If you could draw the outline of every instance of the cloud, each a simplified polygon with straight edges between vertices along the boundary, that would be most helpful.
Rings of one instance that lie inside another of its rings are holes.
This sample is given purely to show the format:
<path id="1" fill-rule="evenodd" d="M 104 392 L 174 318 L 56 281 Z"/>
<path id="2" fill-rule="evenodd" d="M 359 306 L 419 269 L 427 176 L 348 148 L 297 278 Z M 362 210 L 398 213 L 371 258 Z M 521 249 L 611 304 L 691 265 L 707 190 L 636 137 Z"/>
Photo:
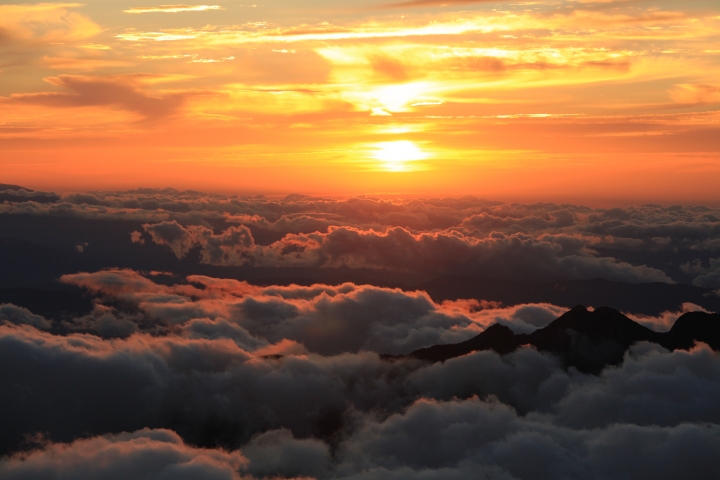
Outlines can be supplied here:
<path id="1" fill-rule="evenodd" d="M 125 340 L 104 340 L 88 335 L 73 334 L 63 337 L 42 334 L 36 330 L 0 327 L 0 383 L 7 394 L 2 397 L 4 431 L 0 439 L 0 450 L 5 452 L 19 444 L 24 433 L 48 432 L 52 440 L 69 441 L 83 433 L 98 434 L 160 426 L 171 427 L 195 444 L 240 446 L 256 434 L 270 429 L 287 428 L 301 436 L 330 434 L 342 425 L 342 416 L 348 401 L 366 409 L 395 395 L 387 390 L 385 377 L 394 367 L 372 354 L 324 358 L 315 356 L 293 355 L 278 360 L 250 354 L 228 339 L 189 339 L 175 336 L 159 337 L 137 334 Z M 354 393 L 346 388 L 357 381 Z"/>
<path id="2" fill-rule="evenodd" d="M 53 85 L 69 90 L 72 93 L 51 92 L 24 94 L 16 94 L 0 99 L 2 103 L 39 105 L 62 108 L 96 106 L 110 106 L 138 114 L 149 120 L 154 120 L 173 115 L 184 103 L 186 95 L 177 93 L 156 95 L 146 93 L 142 88 L 142 78 L 134 75 L 128 76 L 94 76 L 62 75 L 57 77 L 50 77 L 45 80 Z"/>
<path id="3" fill-rule="evenodd" d="M 154 242 L 162 245 L 166 245 L 170 247 L 175 255 L 179 258 L 183 258 L 187 254 L 194 244 L 193 235 L 175 221 L 171 222 L 164 222 L 157 224 L 144 226 L 145 231 L 149 233 Z"/>
<path id="4" fill-rule="evenodd" d="M 169 246 L 180 259 L 195 245 L 200 246 L 202 262 L 214 265 L 239 265 L 383 268 L 417 272 L 428 275 L 479 274 L 485 276 L 510 277 L 521 276 L 534 279 L 593 278 L 599 277 L 633 283 L 673 281 L 660 270 L 644 266 L 637 266 L 607 258 L 597 258 L 582 251 L 583 244 L 572 237 L 563 236 L 539 238 L 521 234 L 505 235 L 500 233 L 481 239 L 466 236 L 459 232 L 425 233 L 415 234 L 401 227 L 389 228 L 385 232 L 367 231 L 351 227 L 329 227 L 328 232 L 298 235 L 289 234 L 279 241 L 267 246 L 256 245 L 247 227 L 232 227 L 219 235 L 203 226 L 183 227 L 171 222 L 143 226 L 149 234 L 159 230 L 167 231 L 171 238 L 155 234 L 156 243 Z M 574 243 L 576 251 L 570 250 L 565 257 L 560 254 Z"/>
<path id="5" fill-rule="evenodd" d="M 485 402 L 475 399 L 445 402 L 420 401 L 403 414 L 397 414 L 382 422 L 370 423 L 348 442 L 341 456 L 345 463 L 365 473 L 349 478 L 378 479 L 407 478 L 461 478 L 462 474 L 474 473 L 481 478 L 508 478 L 531 479 L 576 478 L 580 477 L 606 479 L 615 478 L 619 475 L 629 479 L 654 478 L 670 479 L 682 474 L 684 467 L 680 466 L 688 454 L 698 462 L 695 471 L 699 478 L 712 478 L 714 468 L 718 465 L 710 452 L 720 444 L 720 428 L 716 425 L 681 425 L 669 428 L 616 425 L 599 430 L 574 431 L 532 421 L 518 416 L 514 411 L 495 401 Z"/>
<path id="6" fill-rule="evenodd" d="M 456 301 L 446 301 L 441 305 L 447 309 L 454 310 L 461 304 L 460 311 L 467 315 L 468 311 L 473 313 L 469 316 L 475 321 L 485 327 L 498 323 L 507 326 L 516 333 L 530 333 L 547 325 L 567 311 L 568 309 L 549 304 L 517 305 L 510 307 L 503 308 L 498 305 L 489 305 L 474 311 L 479 306 L 483 303 L 476 300 L 460 300 Z"/>
<path id="7" fill-rule="evenodd" d="M 520 48 L 508 44 L 483 47 L 462 45 L 432 45 L 425 42 L 406 41 L 401 44 L 324 46 L 315 50 L 333 66 L 333 75 L 337 82 L 352 83 L 365 86 L 380 83 L 405 84 L 402 99 L 399 92 L 394 95 L 383 94 L 384 87 L 368 91 L 364 97 L 347 97 L 360 109 L 369 111 L 368 102 L 375 101 L 374 107 L 388 109 L 392 111 L 408 111 L 411 107 L 444 103 L 437 93 L 423 90 L 421 85 L 407 86 L 413 81 L 436 81 L 441 83 L 451 81 L 461 85 L 470 76 L 478 81 L 482 80 L 511 81 L 522 71 L 526 77 L 537 75 L 538 79 L 553 76 L 552 71 L 574 71 L 579 73 L 588 68 L 607 70 L 627 71 L 632 64 L 633 56 L 629 51 L 604 51 L 563 47 L 540 47 L 527 45 Z M 410 88 L 418 89 L 414 93 Z"/>
<path id="8" fill-rule="evenodd" d="M 50 322 L 41 316 L 33 314 L 32 312 L 27 309 L 10 304 L 0 304 L 0 324 L 6 322 L 16 325 L 31 325 L 39 329 L 47 329 L 51 326 Z"/>
<path id="9" fill-rule="evenodd" d="M 135 65 L 131 62 L 119 60 L 106 60 L 100 59 L 91 55 L 86 57 L 70 58 L 45 56 L 41 59 L 43 64 L 51 68 L 61 70 L 80 70 L 87 71 L 97 69 L 107 68 L 130 67 Z"/>
<path id="10" fill-rule="evenodd" d="M 440 400 L 478 396 L 482 398 L 492 396 L 532 419 L 575 429 L 603 428 L 616 423 L 626 424 L 671 426 L 687 422 L 718 423 L 718 417 L 712 406 L 720 391 L 715 383 L 719 376 L 717 354 L 705 345 L 697 347 L 693 350 L 668 352 L 654 344 L 640 343 L 627 352 L 623 363 L 616 368 L 606 368 L 598 378 L 563 372 L 558 359 L 529 348 L 520 349 L 504 357 L 486 351 L 478 352 L 414 371 L 408 376 L 408 383 L 413 384 L 428 397 Z"/>
<path id="11" fill-rule="evenodd" d="M 457 302 L 451 307 L 437 305 L 423 292 L 412 292 L 346 283 L 338 286 L 316 285 L 309 287 L 253 287 L 244 282 L 221 280 L 200 276 L 190 276 L 187 280 L 205 288 L 200 289 L 190 285 L 161 286 L 129 270 L 116 270 L 87 274 L 65 275 L 62 282 L 84 287 L 93 292 L 116 298 L 135 305 L 143 317 L 121 315 L 99 306 L 91 315 L 75 320 L 72 329 L 99 328 L 98 322 L 103 321 L 108 335 L 115 331 L 133 332 L 120 326 L 132 320 L 145 331 L 157 323 L 167 326 L 180 326 L 184 336 L 191 338 L 231 338 L 242 348 L 251 351 L 287 340 L 300 343 L 311 352 L 328 355 L 365 351 L 394 354 L 405 353 L 437 343 L 450 343 L 466 340 L 480 332 L 486 326 L 498 320 L 527 329 L 526 319 L 550 317 L 553 311 L 564 311 L 551 306 L 523 306 L 490 312 L 465 309 Z"/>
<path id="12" fill-rule="evenodd" d="M 120 331 L 132 333 L 134 328 L 155 333 L 171 329 L 190 338 L 232 338 L 240 348 L 250 351 L 287 340 L 300 343 L 311 352 L 327 355 L 365 351 L 390 354 L 405 354 L 420 348 L 440 343 L 456 343 L 469 339 L 492 324 L 499 323 L 518 333 L 529 333 L 544 327 L 566 312 L 567 308 L 546 304 L 521 304 L 503 308 L 496 302 L 465 299 L 436 303 L 426 293 L 345 283 L 336 286 L 317 284 L 310 286 L 255 286 L 235 280 L 195 275 L 173 280 L 174 284 L 161 285 L 131 270 L 110 270 L 101 272 L 64 275 L 61 282 L 86 288 L 99 297 L 96 301 L 116 305 L 121 301 L 126 313 L 97 304 L 94 311 L 67 324 L 67 328 L 78 331 L 92 331 L 103 336 L 123 336 Z M 659 331 L 668 330 L 683 312 L 703 310 L 698 306 L 686 302 L 680 312 L 666 312 L 658 317 L 629 314 L 637 321 Z M 101 320 L 107 329 L 105 334 L 99 330 Z"/>
<path id="13" fill-rule="evenodd" d="M 24 42 L 32 44 L 46 44 L 60 42 L 76 42 L 85 40 L 101 33 L 101 27 L 83 15 L 68 10 L 83 6 L 82 4 L 72 3 L 41 3 L 39 4 L 9 5 L 0 5 L 0 46 L 5 43 Z"/>
<path id="14" fill-rule="evenodd" d="M 602 278 L 619 281 L 692 283 L 699 276 L 711 274 L 708 266 L 720 251 L 720 211 L 712 206 L 646 205 L 635 207 L 602 209 L 571 205 L 539 204 L 510 204 L 469 197 L 440 199 L 386 200 L 372 197 L 339 199 L 317 197 L 257 198 L 186 191 L 145 189 L 125 192 L 70 193 L 59 198 L 48 194 L 45 206 L 30 198 L 18 197 L 0 206 L 0 212 L 26 216 L 26 230 L 41 220 L 29 216 L 83 219 L 84 227 L 76 226 L 74 248 L 122 221 L 138 222 L 121 234 L 137 243 L 108 238 L 92 243 L 94 250 L 106 248 L 119 267 L 139 267 L 130 260 L 142 252 L 157 252 L 143 268 L 172 271 L 157 245 L 167 246 L 167 252 L 186 263 L 252 269 L 320 268 L 329 271 L 343 268 L 384 270 L 399 275 L 417 275 L 417 283 L 437 275 L 504 276 L 529 280 Z M 699 279 L 696 284 L 712 287 L 712 281 Z M 13 235 L 25 235 L 18 226 Z M 692 302 L 704 305 L 693 296 Z"/>
<path id="15" fill-rule="evenodd" d="M 295 439 L 290 431 L 282 429 L 268 431 L 256 436 L 242 448 L 242 453 L 249 461 L 248 472 L 259 477 L 267 477 L 273 475 L 280 475 L 284 477 L 304 477 L 321 478 L 326 477 L 331 461 L 330 449 L 326 443 L 313 439 Z"/>
<path id="16" fill-rule="evenodd" d="M 469 230 L 477 230 L 483 232 L 490 232 L 514 228 L 517 231 L 533 231 L 574 226 L 576 222 L 574 214 L 566 209 L 546 212 L 544 216 L 530 215 L 518 217 L 510 216 L 496 216 L 486 212 L 468 217 L 462 220 L 461 226 Z"/>
<path id="17" fill-rule="evenodd" d="M 650 472 L 659 478 L 677 478 L 681 458 L 692 459 L 696 478 L 711 478 L 717 470 L 718 422 L 717 404 L 720 400 L 720 357 L 703 344 L 689 351 L 669 352 L 655 345 L 639 344 L 631 349 L 620 366 L 605 369 L 598 378 L 565 369 L 557 358 L 526 347 L 504 356 L 486 350 L 432 365 L 417 361 L 388 362 L 369 352 L 322 356 L 295 349 L 287 340 L 275 344 L 257 339 L 247 350 L 237 344 L 254 340 L 231 321 L 197 319 L 157 336 L 138 332 L 125 339 L 106 339 L 84 334 L 55 335 L 26 325 L 0 325 L 0 416 L 4 426 L 0 441 L 3 453 L 17 449 L 26 433 L 46 432 L 46 439 L 35 448 L 0 460 L 2 478 L 51 478 L 56 471 L 70 472 L 80 478 L 111 478 L 143 471 L 151 478 L 176 478 L 190 468 L 194 479 L 207 475 L 300 476 L 341 479 L 374 478 L 467 478 L 468 474 L 499 478 L 642 478 Z M 354 292 L 347 284 L 341 293 L 328 286 L 300 287 L 251 287 L 234 281 L 196 278 L 205 282 L 205 289 L 183 285 L 158 287 L 152 294 L 170 295 L 184 289 L 206 299 L 245 298 L 249 288 L 254 294 L 299 300 L 332 294 L 339 299 Z M 103 287 L 127 296 L 131 291 L 114 283 L 134 284 L 129 273 L 112 283 L 105 272 Z M 381 325 L 388 311 L 381 309 L 367 312 Z M 460 309 L 462 304 L 448 304 L 441 308 Z"/>
<path id="18" fill-rule="evenodd" d="M 714 399 L 720 398 L 720 370 L 718 366 L 718 354 L 705 345 L 700 345 L 690 351 L 677 350 L 669 354 L 658 346 L 649 344 L 637 344 L 626 356 L 624 363 L 617 369 L 606 369 L 601 376 L 601 385 L 594 382 L 582 388 L 573 388 L 551 408 L 553 422 L 575 428 L 593 428 L 614 424 L 626 424 L 670 426 L 688 422 L 720 424 L 720 415 L 713 409 Z"/>
<path id="19" fill-rule="evenodd" d="M 677 85 L 675 89 L 670 92 L 670 94 L 674 101 L 685 104 L 712 104 L 720 102 L 720 86 L 707 84 L 684 84 L 682 85 Z"/>
<path id="20" fill-rule="evenodd" d="M 228 29 L 219 30 L 215 28 L 207 29 L 193 29 L 171 30 L 162 32 L 136 31 L 118 34 L 116 38 L 124 41 L 147 42 L 188 41 L 219 44 L 227 46 L 262 43 L 291 43 L 307 41 L 328 41 L 382 39 L 416 36 L 432 36 L 439 35 L 446 36 L 493 31 L 497 29 L 506 30 L 505 26 L 493 27 L 477 18 L 438 22 L 397 28 L 387 28 L 376 23 L 346 26 L 342 26 L 322 23 L 318 25 L 304 25 L 266 29 L 259 32 L 244 25 L 234 26 Z"/>
<path id="21" fill-rule="evenodd" d="M 709 311 L 699 306 L 692 303 L 687 302 L 682 304 L 681 310 L 676 312 L 666 311 L 655 317 L 647 315 L 638 315 L 630 313 L 626 314 L 629 318 L 655 331 L 662 332 L 666 332 L 670 330 L 678 318 L 685 313 L 699 311 L 710 313 Z"/>
<path id="22" fill-rule="evenodd" d="M 128 315 L 117 312 L 113 308 L 98 304 L 96 304 L 90 314 L 75 318 L 70 321 L 65 321 L 62 325 L 72 331 L 79 331 L 92 333 L 104 338 L 123 338 L 128 337 L 139 330 L 138 324 L 143 320 L 136 315 Z M 155 327 L 154 330 L 158 333 L 162 332 L 161 328 Z"/>
<path id="23" fill-rule="evenodd" d="M 167 291 L 167 289 L 142 276 L 131 270 L 125 270 L 115 269 L 102 272 L 91 273 L 82 273 L 63 276 L 60 281 L 74 284 L 88 289 L 96 293 L 102 293 L 119 296 L 120 294 L 137 292 L 148 293 L 155 293 Z"/>
<path id="24" fill-rule="evenodd" d="M 720 258 L 709 258 L 709 268 L 705 269 L 701 267 L 702 274 L 697 276 L 693 281 L 693 284 L 705 287 L 712 288 L 720 287 Z"/>
<path id="25" fill-rule="evenodd" d="M 136 7 L 124 10 L 122 12 L 132 14 L 153 13 L 167 13 L 190 12 L 220 10 L 224 9 L 220 6 L 216 5 L 159 5 L 161 6 L 149 7 Z"/>
<path id="26" fill-rule="evenodd" d="M 463 199 L 386 200 L 369 198 L 332 199 L 313 197 L 270 199 L 167 190 L 65 194 L 62 199 L 41 205 L 27 197 L 0 205 L 0 212 L 15 215 L 33 215 L 82 219 L 88 222 L 112 222 L 96 230 L 88 223 L 74 233 L 77 246 L 87 242 L 87 237 L 125 220 L 139 222 L 122 234 L 137 242 L 125 244 L 109 238 L 92 244 L 95 250 L 114 244 L 110 254 L 120 266 L 135 266 L 129 258 L 143 252 L 157 251 L 159 256 L 148 258 L 148 269 L 173 270 L 167 263 L 154 264 L 164 256 L 153 245 L 163 245 L 178 258 L 188 263 L 252 269 L 320 268 L 329 271 L 345 268 L 385 270 L 400 275 L 418 275 L 418 283 L 437 275 L 504 276 L 529 280 L 600 278 L 641 283 L 651 281 L 690 283 L 699 276 L 709 274 L 707 267 L 720 250 L 720 212 L 712 207 L 647 205 L 620 209 L 594 209 L 571 205 L 537 204 L 533 205 L 509 204 L 467 197 Z M 381 255 L 399 248 L 404 241 L 407 246 L 399 255 Z M 506 267 L 498 264 L 505 254 L 511 256 Z M 689 300 L 703 306 L 699 299 L 687 297 L 672 309 Z M 526 263 L 519 262 L 523 254 L 529 255 Z M 27 218 L 28 226 L 41 220 Z M 179 237 L 171 240 L 170 229 Z M 703 265 L 701 270 L 686 265 Z M 144 232 L 141 223 L 154 234 Z M 518 256 L 512 251 L 518 243 Z"/>
<path id="27" fill-rule="evenodd" d="M 265 339 L 254 336 L 244 328 L 233 322 L 220 318 L 215 319 L 203 318 L 197 318 L 188 321 L 181 330 L 182 337 L 193 339 L 205 339 L 209 340 L 230 339 L 240 348 L 249 351 L 261 356 L 268 355 L 290 355 L 307 353 L 307 349 L 303 346 L 291 341 L 280 341 L 277 345 L 272 345 Z"/>
<path id="28" fill-rule="evenodd" d="M 573 430 L 523 418 L 501 403 L 473 398 L 462 401 L 418 401 L 405 412 L 381 421 L 369 421 L 340 448 L 337 461 L 329 473 L 317 469 L 328 463 L 327 447 L 319 442 L 295 439 L 285 431 L 272 431 L 260 436 L 244 449 L 256 458 L 245 458 L 240 453 L 189 447 L 173 432 L 166 430 L 149 430 L 78 440 L 68 445 L 52 444 L 30 453 L 4 459 L 0 465 L 0 472 L 12 479 L 51 478 L 61 472 L 83 478 L 113 478 L 126 474 L 145 474 L 144 478 L 208 478 L 239 479 L 238 470 L 262 472 L 265 465 L 273 467 L 264 470 L 287 477 L 284 472 L 304 470 L 322 474 L 319 478 L 354 480 L 453 479 L 471 478 L 494 479 L 542 479 L 587 477 L 602 480 L 617 478 L 640 479 L 649 474 L 658 479 L 676 479 L 686 468 L 682 460 L 692 461 L 694 477 L 712 479 L 718 462 L 713 454 L 720 443 L 720 433 L 716 425 L 683 424 L 673 427 L 614 425 L 598 430 Z M 278 465 L 293 459 L 290 470 Z"/>
<path id="29" fill-rule="evenodd" d="M 9 480 L 31 480 L 43 478 L 72 478 L 94 480 L 117 478 L 142 478 L 150 480 L 179 479 L 220 480 L 241 480 L 238 470 L 248 462 L 239 452 L 226 452 L 215 449 L 200 449 L 186 445 L 174 431 L 160 429 L 144 429 L 131 433 L 124 433 L 77 440 L 69 444 L 45 444 L 39 449 L 0 459 L 0 475 Z"/>

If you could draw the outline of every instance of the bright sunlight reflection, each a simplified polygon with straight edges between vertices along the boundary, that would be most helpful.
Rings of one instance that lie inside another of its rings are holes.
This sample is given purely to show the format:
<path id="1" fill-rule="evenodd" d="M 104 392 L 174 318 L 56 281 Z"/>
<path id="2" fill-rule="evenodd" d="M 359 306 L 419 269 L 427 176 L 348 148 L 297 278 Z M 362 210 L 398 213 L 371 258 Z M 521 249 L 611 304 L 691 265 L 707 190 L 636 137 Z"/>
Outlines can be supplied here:
<path id="1" fill-rule="evenodd" d="M 415 161 L 423 160 L 429 157 L 429 155 L 416 146 L 412 141 L 394 141 L 390 142 L 381 142 L 374 145 L 377 149 L 373 155 L 375 158 L 383 163 L 382 167 L 387 170 L 395 172 L 401 172 L 414 170 L 416 169 L 407 163 Z"/>

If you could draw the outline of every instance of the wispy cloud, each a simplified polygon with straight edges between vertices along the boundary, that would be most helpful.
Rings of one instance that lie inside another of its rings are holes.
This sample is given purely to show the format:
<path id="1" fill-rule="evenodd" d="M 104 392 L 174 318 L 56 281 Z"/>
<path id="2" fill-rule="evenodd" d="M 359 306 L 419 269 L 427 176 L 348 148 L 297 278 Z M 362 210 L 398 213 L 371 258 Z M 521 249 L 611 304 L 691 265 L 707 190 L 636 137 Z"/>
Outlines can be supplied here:
<path id="1" fill-rule="evenodd" d="M 417 7 L 434 7 L 438 6 L 442 7 L 476 3 L 489 3 L 497 0 L 411 0 L 409 1 L 396 2 L 383 5 L 387 8 Z"/>
<path id="2" fill-rule="evenodd" d="M 125 10 L 124 13 L 134 14 L 151 13 L 169 13 L 188 12 L 199 11 L 222 10 L 222 7 L 217 5 L 159 5 L 161 6 L 145 7 L 135 7 Z"/>
<path id="3" fill-rule="evenodd" d="M 8 98 L 0 99 L 3 103 L 30 104 L 58 107 L 112 106 L 141 115 L 146 119 L 159 119 L 172 115 L 183 103 L 185 99 L 182 94 L 150 95 L 141 89 L 143 77 L 138 75 L 97 77 L 70 75 L 61 75 L 45 79 L 50 84 L 67 89 L 67 92 L 47 92 L 13 95 Z"/>

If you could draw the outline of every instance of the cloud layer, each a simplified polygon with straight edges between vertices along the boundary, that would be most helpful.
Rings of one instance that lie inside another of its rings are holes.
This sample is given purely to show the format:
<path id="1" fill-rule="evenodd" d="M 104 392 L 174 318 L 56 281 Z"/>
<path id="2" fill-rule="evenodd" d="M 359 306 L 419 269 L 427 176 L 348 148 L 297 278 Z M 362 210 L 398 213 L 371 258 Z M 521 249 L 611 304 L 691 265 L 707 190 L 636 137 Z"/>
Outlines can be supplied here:
<path id="1" fill-rule="evenodd" d="M 0 470 L 4 478 L 12 479 L 65 478 L 89 479 L 144 478 L 155 480 L 164 479 L 198 479 L 203 480 L 240 479 L 238 471 L 247 461 L 240 453 L 228 453 L 218 450 L 198 449 L 185 445 L 180 437 L 172 431 L 143 429 L 136 432 L 78 440 L 69 445 L 59 444 L 45 444 L 43 449 L 17 455 L 2 462 Z"/>
<path id="2" fill-rule="evenodd" d="M 44 332 L 19 319 L 33 315 L 16 309 L 0 328 L 0 373 L 3 453 L 24 449 L 0 460 L 2 478 L 52 478 L 62 473 L 73 478 L 111 478 L 142 474 L 150 478 L 237 478 L 256 477 L 366 479 L 431 478 L 595 478 L 677 478 L 690 460 L 696 478 L 712 478 L 718 467 L 716 452 L 720 439 L 717 403 L 720 399 L 720 356 L 702 344 L 689 351 L 669 352 L 654 344 L 637 344 L 618 367 L 608 368 L 596 377 L 564 369 L 558 359 L 526 347 L 503 357 L 491 351 L 477 352 L 439 364 L 384 361 L 371 349 L 388 345 L 382 342 L 357 348 L 358 331 L 378 329 L 399 345 L 415 342 L 415 333 L 430 324 L 445 338 L 461 337 L 468 324 L 483 329 L 482 321 L 501 319 L 509 325 L 529 323 L 528 313 L 460 303 L 434 305 L 423 295 L 365 287 L 254 287 L 225 279 L 191 278 L 191 284 L 161 285 L 127 271 L 77 275 L 64 279 L 92 290 L 105 303 L 133 305 L 142 312 L 124 318 L 138 327 L 126 338 L 102 338 L 91 334 L 60 333 L 59 326 L 37 322 Z M 292 306 L 303 306 L 306 318 L 298 321 L 315 330 L 311 315 L 322 315 L 329 331 L 316 332 L 326 341 L 325 348 L 292 340 L 298 330 L 283 319 Z M 348 323 L 334 327 L 332 302 Z M 210 309 L 232 313 L 226 318 L 206 318 Z M 185 316 L 164 308 L 169 305 L 185 306 Z M 371 308 L 362 306 L 367 295 L 376 296 Z M 552 307 L 533 306 L 537 310 L 551 316 Z M 118 316 L 118 312 L 108 309 L 98 314 Z M 190 297 L 196 312 L 187 312 Z"/>
<path id="3" fill-rule="evenodd" d="M 164 329 L 179 331 L 186 337 L 207 339 L 233 338 L 241 349 L 252 351 L 285 341 L 298 342 L 311 352 L 326 355 L 372 351 L 378 353 L 403 354 L 438 343 L 454 343 L 471 338 L 491 324 L 501 322 L 520 332 L 532 331 L 548 324 L 567 309 L 544 304 L 499 308 L 495 303 L 470 300 L 434 303 L 425 292 L 413 292 L 348 283 L 337 286 L 317 285 L 302 287 L 296 285 L 259 287 L 234 280 L 224 280 L 201 276 L 188 276 L 188 284 L 162 285 L 129 270 L 111 270 L 102 272 L 67 275 L 60 279 L 65 283 L 85 288 L 98 295 L 100 300 L 123 310 L 97 304 L 90 314 L 64 323 L 62 327 L 90 332 L 106 337 L 126 337 L 140 329 Z M 9 313 L 21 312 L 10 318 L 11 323 L 45 325 L 47 321 L 17 307 L 6 306 Z"/>
<path id="4" fill-rule="evenodd" d="M 706 345 L 671 353 L 654 344 L 635 344 L 621 363 L 594 376 L 565 368 L 559 359 L 526 346 L 504 357 L 485 350 L 437 364 L 383 360 L 381 354 L 404 354 L 432 344 L 462 342 L 498 322 L 521 334 L 543 327 L 567 310 L 545 302 L 502 304 L 479 290 L 469 297 L 435 302 L 424 290 L 383 287 L 349 277 L 431 279 L 454 288 L 479 279 L 523 285 L 571 285 L 570 280 L 598 277 L 626 282 L 663 282 L 669 288 L 699 289 L 697 304 L 684 300 L 668 311 L 633 316 L 658 332 L 668 330 L 683 311 L 702 310 L 715 285 L 720 211 L 711 207 L 650 205 L 607 209 L 551 204 L 512 204 L 473 198 L 386 199 L 369 197 L 338 199 L 292 195 L 280 198 L 230 196 L 189 191 L 139 189 L 134 191 L 19 195 L 0 205 L 10 274 L 23 275 L 23 255 L 46 262 L 26 269 L 47 268 L 69 296 L 87 302 L 39 315 L 31 302 L 0 304 L 0 378 L 2 422 L 0 476 L 11 478 L 51 478 L 69 472 L 79 478 L 112 478 L 144 473 L 148 478 L 242 478 L 389 479 L 422 478 L 555 479 L 676 478 L 683 462 L 692 461 L 694 478 L 712 478 L 718 467 L 715 453 L 719 441 L 720 360 Z M 333 276 L 334 282 L 292 281 L 311 273 Z M 255 284 L 240 280 L 254 272 L 264 274 Z"/>
<path id="5" fill-rule="evenodd" d="M 140 190 L 124 192 L 104 192 L 68 194 L 55 203 L 41 204 L 31 200 L 0 204 L 5 219 L 24 215 L 28 222 L 40 222 L 39 217 L 73 218 L 87 223 L 106 222 L 119 226 L 132 221 L 124 237 L 113 240 L 118 255 L 127 250 L 149 251 L 150 245 L 162 245 L 179 260 L 191 258 L 201 264 L 232 267 L 271 268 L 372 269 L 414 274 L 420 279 L 451 275 L 514 279 L 522 281 L 601 278 L 632 283 L 663 282 L 691 283 L 710 289 L 720 288 L 717 278 L 717 258 L 720 253 L 720 211 L 712 207 L 643 205 L 638 207 L 601 209 L 572 205 L 540 204 L 509 204 L 470 197 L 391 200 L 370 197 L 339 199 L 293 195 L 277 199 L 216 195 L 168 190 Z M 9 236 L 22 235 L 34 240 L 19 224 Z M 150 117 L 169 112 L 137 109 Z M 73 247 L 88 242 L 81 231 Z"/>

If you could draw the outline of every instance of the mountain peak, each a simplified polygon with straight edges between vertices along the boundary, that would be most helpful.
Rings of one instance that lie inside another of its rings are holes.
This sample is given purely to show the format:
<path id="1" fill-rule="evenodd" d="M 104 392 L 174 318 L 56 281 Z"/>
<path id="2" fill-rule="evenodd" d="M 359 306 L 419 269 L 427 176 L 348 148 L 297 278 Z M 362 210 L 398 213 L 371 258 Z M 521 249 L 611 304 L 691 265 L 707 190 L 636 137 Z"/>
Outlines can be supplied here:
<path id="1" fill-rule="evenodd" d="M 32 192 L 33 190 L 20 186 L 11 184 L 4 184 L 0 183 L 0 191 L 12 190 L 17 191 L 21 191 Z"/>
<path id="2" fill-rule="evenodd" d="M 715 350 L 720 350 L 720 314 L 716 313 L 712 314 L 704 312 L 688 312 L 679 317 L 668 334 L 668 340 L 663 344 L 666 348 L 673 349 L 687 349 L 692 347 L 696 341 L 701 341 L 707 344 Z"/>
<path id="3" fill-rule="evenodd" d="M 561 316 L 545 327 L 530 334 L 515 334 L 505 325 L 495 323 L 474 338 L 458 344 L 438 345 L 418 350 L 406 356 L 434 362 L 443 361 L 480 350 L 493 350 L 500 354 L 510 353 L 522 345 L 529 344 L 541 351 L 545 351 L 559 356 L 568 367 L 573 366 L 584 372 L 597 374 L 608 365 L 615 365 L 621 363 L 628 348 L 637 342 L 646 341 L 657 343 L 670 350 L 691 348 L 697 340 L 705 343 L 720 351 L 720 315 L 701 312 L 685 313 L 668 333 L 655 332 L 635 322 L 615 309 L 604 306 L 589 312 L 583 305 L 578 305 Z"/>

